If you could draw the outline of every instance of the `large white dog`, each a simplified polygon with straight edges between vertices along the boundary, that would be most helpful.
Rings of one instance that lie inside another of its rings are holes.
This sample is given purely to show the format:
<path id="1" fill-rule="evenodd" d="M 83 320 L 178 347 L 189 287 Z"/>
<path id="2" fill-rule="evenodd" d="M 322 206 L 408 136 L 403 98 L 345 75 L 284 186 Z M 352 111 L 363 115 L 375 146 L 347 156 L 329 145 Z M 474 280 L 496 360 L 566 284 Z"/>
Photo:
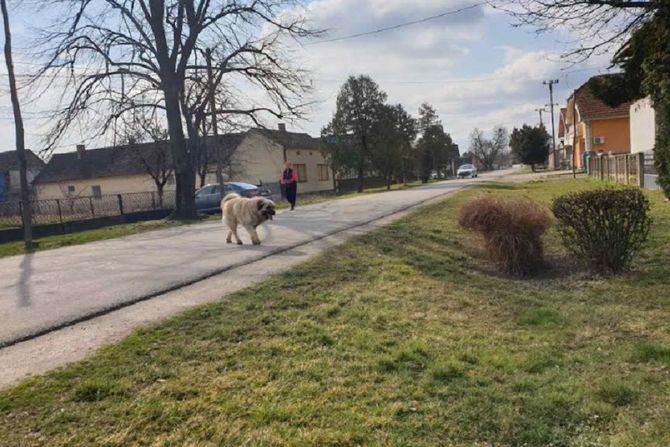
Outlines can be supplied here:
<path id="1" fill-rule="evenodd" d="M 230 229 L 226 239 L 226 243 L 232 243 L 232 236 L 234 236 L 237 244 L 241 245 L 243 244 L 237 233 L 237 229 L 238 225 L 243 226 L 248 232 L 254 245 L 260 245 L 260 240 L 256 231 L 256 228 L 267 220 L 272 220 L 274 215 L 276 214 L 274 202 L 264 197 L 244 198 L 234 193 L 225 196 L 221 202 L 222 218 Z"/>

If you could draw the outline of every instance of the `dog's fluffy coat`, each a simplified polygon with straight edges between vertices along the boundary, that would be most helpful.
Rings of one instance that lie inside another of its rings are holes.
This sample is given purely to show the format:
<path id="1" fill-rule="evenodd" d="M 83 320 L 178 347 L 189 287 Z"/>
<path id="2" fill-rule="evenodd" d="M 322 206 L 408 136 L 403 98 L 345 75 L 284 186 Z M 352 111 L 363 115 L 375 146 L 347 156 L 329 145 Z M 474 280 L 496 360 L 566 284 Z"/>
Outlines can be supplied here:
<path id="1" fill-rule="evenodd" d="M 233 235 L 237 244 L 243 245 L 237 233 L 237 229 L 238 225 L 243 226 L 248 232 L 254 245 L 260 245 L 260 240 L 256 231 L 257 227 L 267 220 L 272 220 L 275 213 L 275 205 L 273 201 L 263 197 L 247 198 L 242 197 L 237 194 L 233 193 L 225 196 L 221 202 L 222 218 L 230 229 L 226 239 L 227 244 L 232 242 Z"/>

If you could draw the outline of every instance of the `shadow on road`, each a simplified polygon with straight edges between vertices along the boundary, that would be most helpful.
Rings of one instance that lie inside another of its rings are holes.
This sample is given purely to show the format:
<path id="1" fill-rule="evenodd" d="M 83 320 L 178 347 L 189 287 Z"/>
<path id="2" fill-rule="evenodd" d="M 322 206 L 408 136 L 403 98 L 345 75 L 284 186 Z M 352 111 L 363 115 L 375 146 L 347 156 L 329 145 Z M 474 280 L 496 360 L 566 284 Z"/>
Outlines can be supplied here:
<path id="1" fill-rule="evenodd" d="M 25 254 L 20 265 L 21 272 L 18 285 L 18 307 L 30 307 L 32 304 L 31 287 L 32 265 L 32 260 L 33 254 Z"/>

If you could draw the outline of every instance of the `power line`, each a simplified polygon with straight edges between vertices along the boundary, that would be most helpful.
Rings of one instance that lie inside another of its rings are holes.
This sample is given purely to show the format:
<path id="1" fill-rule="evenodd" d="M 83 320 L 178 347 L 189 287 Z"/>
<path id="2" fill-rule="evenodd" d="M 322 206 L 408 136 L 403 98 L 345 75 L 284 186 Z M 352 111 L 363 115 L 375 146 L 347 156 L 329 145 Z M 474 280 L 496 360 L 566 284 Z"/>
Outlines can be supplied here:
<path id="1" fill-rule="evenodd" d="M 439 84 L 462 83 L 474 83 L 496 81 L 510 81 L 510 77 L 499 76 L 499 77 L 476 78 L 478 77 L 469 78 L 439 79 L 425 80 L 414 80 L 410 81 L 400 80 L 392 80 L 377 79 L 376 81 L 381 84 L 417 85 L 428 84 Z M 564 78 L 571 74 L 586 71 L 597 71 L 609 68 L 608 67 L 601 67 L 590 67 L 564 71 L 557 75 L 560 78 Z M 345 79 L 314 78 L 315 81 L 331 83 L 340 83 L 345 82 Z M 531 77 L 525 78 L 517 77 L 516 80 L 521 81 L 541 81 L 543 77 Z"/>
<path id="2" fill-rule="evenodd" d="M 465 7 L 422 18 L 417 20 L 405 22 L 382 28 L 334 38 L 321 40 L 314 42 L 309 42 L 304 44 L 305 46 L 321 44 L 353 39 L 370 35 L 377 34 L 398 29 L 401 28 L 426 22 L 447 16 L 457 14 L 486 4 L 486 2 L 480 2 L 475 4 Z"/>

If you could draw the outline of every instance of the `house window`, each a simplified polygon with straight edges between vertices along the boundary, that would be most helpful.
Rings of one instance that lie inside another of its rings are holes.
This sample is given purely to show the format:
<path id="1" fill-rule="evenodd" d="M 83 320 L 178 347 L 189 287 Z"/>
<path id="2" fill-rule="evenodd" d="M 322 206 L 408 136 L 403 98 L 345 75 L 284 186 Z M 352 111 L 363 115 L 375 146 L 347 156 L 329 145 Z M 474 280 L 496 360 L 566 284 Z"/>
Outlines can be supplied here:
<path id="1" fill-rule="evenodd" d="M 302 153 L 300 151 L 296 151 L 296 155 L 300 155 Z"/>
<path id="2" fill-rule="evenodd" d="M 102 197 L 101 186 L 99 185 L 95 185 L 93 186 L 92 187 L 92 193 L 93 197 L 97 199 L 101 199 Z"/>
<path id="3" fill-rule="evenodd" d="M 307 180 L 306 165 L 304 164 L 295 164 L 294 166 L 296 170 L 298 182 L 306 182 Z"/>
<path id="4" fill-rule="evenodd" d="M 318 180 L 321 181 L 325 181 L 329 180 L 329 170 L 327 165 L 323 164 L 319 164 L 317 165 L 318 169 L 318 175 L 319 173 Z"/>
<path id="5" fill-rule="evenodd" d="M 74 194 L 75 192 L 75 186 L 73 185 L 68 185 L 67 190 L 68 194 Z"/>

